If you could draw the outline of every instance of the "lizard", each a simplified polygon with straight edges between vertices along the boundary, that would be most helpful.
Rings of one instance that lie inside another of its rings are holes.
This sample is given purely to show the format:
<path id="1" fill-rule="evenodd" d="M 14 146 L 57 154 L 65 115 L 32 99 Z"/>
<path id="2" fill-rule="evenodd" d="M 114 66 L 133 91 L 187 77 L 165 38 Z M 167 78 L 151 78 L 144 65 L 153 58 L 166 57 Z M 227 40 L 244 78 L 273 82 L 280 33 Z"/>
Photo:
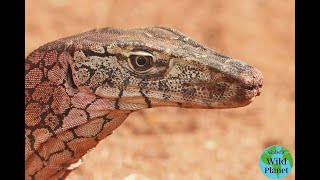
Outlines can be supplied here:
<path id="1" fill-rule="evenodd" d="M 211 49 L 195 41 L 186 35 L 174 29 L 166 27 L 150 27 L 144 28 L 122 29 L 108 27 L 92 30 L 50 42 L 37 48 L 26 57 L 25 62 L 25 179 L 65 179 L 70 172 L 78 167 L 82 162 L 82 157 L 90 150 L 122 124 L 130 113 L 143 109 L 164 106 L 187 108 L 216 109 L 243 107 L 251 103 L 262 92 L 263 78 L 261 71 L 241 60 L 229 57 Z"/>

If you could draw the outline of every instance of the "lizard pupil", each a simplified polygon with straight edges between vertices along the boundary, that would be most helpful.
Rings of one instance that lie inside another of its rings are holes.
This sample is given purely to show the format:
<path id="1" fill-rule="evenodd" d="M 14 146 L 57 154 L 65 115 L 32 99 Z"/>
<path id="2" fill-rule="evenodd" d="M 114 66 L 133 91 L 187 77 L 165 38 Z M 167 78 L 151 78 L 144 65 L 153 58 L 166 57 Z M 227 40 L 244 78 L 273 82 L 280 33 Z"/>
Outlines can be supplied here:
<path id="1" fill-rule="evenodd" d="M 144 66 L 147 62 L 146 58 L 141 56 L 139 57 L 138 57 L 136 61 L 138 66 Z"/>
<path id="2" fill-rule="evenodd" d="M 134 69 L 134 70 L 142 72 L 141 71 L 149 70 L 147 69 L 151 68 L 151 66 L 153 61 L 151 56 L 132 55 L 130 57 L 131 64 Z"/>

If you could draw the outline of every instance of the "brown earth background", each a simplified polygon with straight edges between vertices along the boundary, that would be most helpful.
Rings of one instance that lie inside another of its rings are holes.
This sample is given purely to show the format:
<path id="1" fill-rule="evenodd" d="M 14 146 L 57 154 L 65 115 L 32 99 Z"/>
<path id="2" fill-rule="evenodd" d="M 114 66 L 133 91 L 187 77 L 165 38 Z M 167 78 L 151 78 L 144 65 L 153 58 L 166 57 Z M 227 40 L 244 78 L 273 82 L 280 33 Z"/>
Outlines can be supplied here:
<path id="1" fill-rule="evenodd" d="M 148 1 L 118 0 L 84 0 L 80 1 L 70 0 L 31 0 L 26 2 L 26 55 L 41 45 L 53 40 L 86 31 L 91 29 L 109 26 L 121 28 L 127 28 L 153 26 L 166 26 L 174 28 L 186 34 L 201 43 L 226 55 L 243 60 L 261 70 L 264 76 L 264 85 L 262 94 L 250 105 L 242 108 L 219 110 L 197 110 L 173 108 L 167 108 L 149 109 L 133 113 L 113 134 L 99 143 L 97 147 L 85 156 L 83 164 L 68 177 L 69 180 L 103 180 L 108 179 L 135 180 L 162 179 L 167 180 L 186 179 L 203 180 L 216 179 L 267 179 L 259 169 L 259 158 L 263 150 L 270 145 L 282 145 L 295 156 L 294 76 L 295 59 L 294 52 L 294 0 L 194 0 L 178 0 L 174 1 L 166 0 Z M 295 167 L 286 179 L 294 179 Z"/>

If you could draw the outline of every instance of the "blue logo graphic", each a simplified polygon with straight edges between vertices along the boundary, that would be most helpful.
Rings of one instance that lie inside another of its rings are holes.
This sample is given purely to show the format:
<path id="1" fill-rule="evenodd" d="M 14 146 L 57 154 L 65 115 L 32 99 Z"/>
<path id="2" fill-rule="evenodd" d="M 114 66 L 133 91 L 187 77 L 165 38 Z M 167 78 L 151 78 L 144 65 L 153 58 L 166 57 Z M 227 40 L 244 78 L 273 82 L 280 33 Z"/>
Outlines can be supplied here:
<path id="1" fill-rule="evenodd" d="M 275 146 L 271 146 L 264 150 L 260 157 L 260 161 L 259 162 L 260 168 L 264 175 L 272 179 L 280 179 L 285 177 L 291 172 L 293 165 L 293 159 L 291 154 L 288 150 L 281 146 L 273 145 Z"/>

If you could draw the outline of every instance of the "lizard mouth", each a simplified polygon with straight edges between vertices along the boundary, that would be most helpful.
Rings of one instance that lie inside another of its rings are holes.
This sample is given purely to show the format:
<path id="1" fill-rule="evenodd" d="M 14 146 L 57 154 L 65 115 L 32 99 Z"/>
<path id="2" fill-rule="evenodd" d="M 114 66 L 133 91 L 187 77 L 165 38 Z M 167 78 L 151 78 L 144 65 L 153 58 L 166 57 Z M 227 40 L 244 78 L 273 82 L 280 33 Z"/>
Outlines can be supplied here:
<path id="1" fill-rule="evenodd" d="M 241 92 L 241 96 L 239 93 L 239 97 L 243 98 L 244 99 L 242 103 L 246 105 L 252 103 L 254 99 L 262 93 L 263 79 L 261 72 L 259 75 L 254 77 L 252 82 L 242 86 L 243 91 Z"/>
<path id="2" fill-rule="evenodd" d="M 251 87 L 247 88 L 247 90 L 246 94 L 249 94 L 248 104 L 249 104 L 254 101 L 255 98 L 261 94 L 262 90 L 262 86 L 258 86 L 260 87 Z"/>
<path id="3" fill-rule="evenodd" d="M 248 94 L 252 96 L 250 99 L 254 99 L 255 97 L 260 95 L 262 91 L 262 82 L 259 84 L 255 85 L 251 85 L 243 87 Z"/>

